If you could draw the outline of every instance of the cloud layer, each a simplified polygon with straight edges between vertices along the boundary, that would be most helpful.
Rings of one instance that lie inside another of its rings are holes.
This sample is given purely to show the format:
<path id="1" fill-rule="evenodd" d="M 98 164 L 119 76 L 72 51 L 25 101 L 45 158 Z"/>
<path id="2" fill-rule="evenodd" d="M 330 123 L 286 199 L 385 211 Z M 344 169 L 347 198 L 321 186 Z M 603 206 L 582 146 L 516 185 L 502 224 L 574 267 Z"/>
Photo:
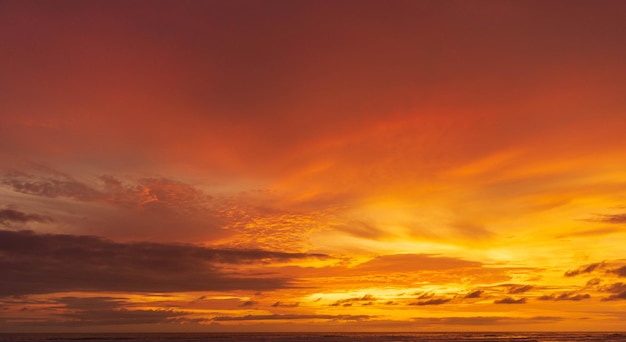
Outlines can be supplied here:
<path id="1" fill-rule="evenodd" d="M 219 264 L 245 264 L 281 262 L 297 259 L 323 257 L 322 255 L 296 254 L 255 250 L 220 250 L 190 245 L 145 243 L 118 243 L 92 236 L 77 236 L 54 234 L 38 234 L 28 231 L 5 231 L 0 231 L 0 264 L 5 273 L 0 282 L 0 296 L 76 291 L 104 291 L 159 292 L 228 290 L 246 289 L 251 290 L 267 290 L 289 287 L 290 281 L 284 278 L 235 276 L 221 271 Z"/>

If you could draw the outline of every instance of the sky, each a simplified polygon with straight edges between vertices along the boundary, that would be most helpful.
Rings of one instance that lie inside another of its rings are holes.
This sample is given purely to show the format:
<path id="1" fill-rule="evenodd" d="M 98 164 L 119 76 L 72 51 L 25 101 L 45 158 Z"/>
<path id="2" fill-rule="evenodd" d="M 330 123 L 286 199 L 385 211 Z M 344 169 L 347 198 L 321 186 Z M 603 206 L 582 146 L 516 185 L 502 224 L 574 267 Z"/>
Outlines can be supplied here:
<path id="1" fill-rule="evenodd" d="M 530 0 L 457 1 L 397 0 L 74 1 L 0 0 L 0 332 L 177 331 L 388 331 L 623 330 L 626 317 L 626 71 L 626 3 L 622 1 Z"/>

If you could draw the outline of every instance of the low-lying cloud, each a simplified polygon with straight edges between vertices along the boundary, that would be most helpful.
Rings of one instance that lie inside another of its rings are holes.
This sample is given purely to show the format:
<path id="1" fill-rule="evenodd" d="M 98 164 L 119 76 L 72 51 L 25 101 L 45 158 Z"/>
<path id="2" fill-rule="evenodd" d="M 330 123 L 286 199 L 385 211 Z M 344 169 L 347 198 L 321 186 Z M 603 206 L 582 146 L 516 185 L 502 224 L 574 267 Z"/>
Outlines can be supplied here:
<path id="1" fill-rule="evenodd" d="M 249 276 L 227 274 L 220 268 L 219 264 L 260 264 L 323 256 L 319 254 L 289 253 L 258 250 L 233 250 L 208 248 L 194 245 L 151 243 L 120 243 L 93 236 L 83 236 L 52 234 L 36 234 L 30 231 L 14 231 L 0 230 L 0 267 L 3 271 L 0 280 L 0 296 L 73 291 L 106 291 L 161 292 L 246 289 L 251 290 L 266 290 L 289 287 L 291 281 L 286 278 Z"/>

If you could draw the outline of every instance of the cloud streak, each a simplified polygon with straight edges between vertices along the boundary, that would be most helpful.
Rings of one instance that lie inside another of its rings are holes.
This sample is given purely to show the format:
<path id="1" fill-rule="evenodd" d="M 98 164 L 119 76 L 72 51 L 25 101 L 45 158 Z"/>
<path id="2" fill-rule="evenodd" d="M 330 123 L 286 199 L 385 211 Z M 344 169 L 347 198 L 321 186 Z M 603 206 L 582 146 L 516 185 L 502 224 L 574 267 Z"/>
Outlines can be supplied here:
<path id="1" fill-rule="evenodd" d="M 526 302 L 526 298 L 521 298 L 517 299 L 510 297 L 505 297 L 505 298 L 494 300 L 494 304 L 525 304 Z"/>
<path id="2" fill-rule="evenodd" d="M 604 263 L 603 262 L 601 263 L 595 263 L 587 265 L 581 266 L 578 268 L 574 270 L 569 270 L 565 272 L 564 276 L 567 277 L 573 277 L 582 274 L 595 272 L 593 271 L 600 269 L 604 267 Z"/>
<path id="3" fill-rule="evenodd" d="M 592 298 L 591 297 L 591 295 L 587 294 L 579 294 L 568 292 L 564 293 L 547 295 L 543 295 L 537 298 L 538 300 L 545 301 L 579 301 Z"/>
<path id="4" fill-rule="evenodd" d="M 53 222 L 53 219 L 51 217 L 43 215 L 25 213 L 11 208 L 4 209 L 0 209 L 0 225 L 8 226 L 14 224 L 25 224 L 30 222 L 45 223 Z"/>
<path id="5" fill-rule="evenodd" d="M 335 315 L 313 314 L 273 314 L 271 315 L 257 315 L 235 316 L 219 316 L 212 319 L 214 321 L 220 322 L 221 321 L 264 321 L 271 320 L 269 321 L 278 320 L 305 320 L 320 319 L 336 321 L 360 321 L 367 320 L 373 317 L 368 315 Z"/>

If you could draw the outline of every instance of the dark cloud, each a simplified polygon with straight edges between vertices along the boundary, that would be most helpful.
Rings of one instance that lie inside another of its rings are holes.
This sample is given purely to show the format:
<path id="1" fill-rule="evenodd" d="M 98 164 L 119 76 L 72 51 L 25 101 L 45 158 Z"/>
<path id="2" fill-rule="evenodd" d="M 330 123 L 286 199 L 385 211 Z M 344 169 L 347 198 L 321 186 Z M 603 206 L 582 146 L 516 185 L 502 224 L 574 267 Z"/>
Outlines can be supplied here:
<path id="1" fill-rule="evenodd" d="M 607 301 L 622 300 L 626 300 L 626 291 L 625 291 L 618 293 L 602 299 L 602 301 Z"/>
<path id="2" fill-rule="evenodd" d="M 578 301 L 591 298 L 592 297 L 588 294 L 577 294 L 569 292 L 565 292 L 567 293 L 555 294 L 547 295 L 543 295 L 537 298 L 538 300 L 547 301 L 561 301 L 565 300 L 572 301 Z"/>
<path id="3" fill-rule="evenodd" d="M 63 325 L 81 326 L 90 325 L 119 325 L 142 324 L 152 324 L 172 322 L 180 322 L 182 318 L 190 313 L 171 310 L 128 310 L 124 308 L 112 310 L 87 310 L 64 314 L 68 321 L 65 321 Z"/>
<path id="4" fill-rule="evenodd" d="M 526 302 L 526 298 L 515 299 L 511 297 L 507 297 L 497 300 L 494 301 L 494 304 L 525 304 Z"/>
<path id="5" fill-rule="evenodd" d="M 596 269 L 600 269 L 604 267 L 604 262 L 600 262 L 602 263 L 595 263 L 587 265 L 580 266 L 580 267 L 574 270 L 569 270 L 565 272 L 564 276 L 568 277 L 572 277 L 581 274 L 586 273 L 590 273 L 596 270 Z"/>
<path id="6" fill-rule="evenodd" d="M 355 302 L 371 302 L 376 300 L 377 298 L 370 294 L 367 294 L 361 297 L 355 297 L 338 300 L 330 305 L 331 306 L 350 306 Z"/>
<path id="7" fill-rule="evenodd" d="M 533 287 L 532 285 L 524 285 L 522 286 L 511 286 L 508 291 L 509 294 L 517 294 L 524 293 L 534 288 Z"/>
<path id="8" fill-rule="evenodd" d="M 0 225 L 5 225 L 7 226 L 15 223 L 18 224 L 24 224 L 30 222 L 44 223 L 53 222 L 52 218 L 47 216 L 35 214 L 30 214 L 26 213 L 10 208 L 0 209 Z"/>
<path id="9" fill-rule="evenodd" d="M 620 277 L 626 277 L 626 266 L 624 266 L 614 269 L 612 269 L 607 271 L 608 273 L 612 273 L 617 275 Z"/>
<path id="10" fill-rule="evenodd" d="M 68 291 L 107 291 L 160 292 L 245 289 L 262 290 L 289 287 L 289 280 L 285 278 L 264 278 L 227 275 L 219 269 L 219 264 L 241 264 L 264 263 L 323 256 L 311 254 L 274 252 L 259 250 L 221 250 L 192 245 L 148 243 L 119 243 L 92 236 L 80 236 L 53 234 L 38 234 L 28 231 L 0 231 L 0 267 L 3 271 L 0 280 L 0 296 Z"/>
<path id="11" fill-rule="evenodd" d="M 470 299 L 471 298 L 480 298 L 480 296 L 485 292 L 481 290 L 475 290 L 465 295 L 464 298 Z"/>
<path id="12" fill-rule="evenodd" d="M 604 214 L 596 215 L 594 218 L 586 219 L 586 221 L 593 222 L 605 223 L 614 224 L 626 224 L 626 213 L 622 213 L 620 214 Z"/>
<path id="13" fill-rule="evenodd" d="M 606 297 L 601 300 L 603 301 L 626 300 L 626 283 L 618 282 L 620 283 L 616 283 L 609 285 L 601 287 L 600 290 L 604 292 L 612 293 L 613 294 L 608 297 Z"/>
<path id="14" fill-rule="evenodd" d="M 476 316 L 474 317 L 427 317 L 413 318 L 413 320 L 422 324 L 445 325 L 487 325 L 502 324 L 539 323 L 543 322 L 548 323 L 563 320 L 559 317 L 543 316 L 539 316 L 528 318 L 505 317 L 497 316 Z"/>
<path id="15" fill-rule="evenodd" d="M 239 306 L 244 307 L 251 307 L 257 305 L 258 303 L 254 301 L 250 300 L 244 302 Z"/>
<path id="16" fill-rule="evenodd" d="M 298 302 L 294 303 L 286 303 L 278 301 L 271 305 L 273 307 L 281 307 L 292 308 L 300 306 Z"/>
<path id="17" fill-rule="evenodd" d="M 444 304 L 452 300 L 448 298 L 439 298 L 437 299 L 430 299 L 425 301 L 421 301 L 410 303 L 409 305 L 425 306 L 428 305 L 439 305 Z"/>
<path id="18" fill-rule="evenodd" d="M 65 308 L 75 310 L 105 310 L 118 309 L 122 307 L 126 304 L 126 298 L 122 297 L 75 297 L 70 296 L 66 297 L 57 298 L 52 301 L 55 303 L 62 304 Z"/>
<path id="19" fill-rule="evenodd" d="M 626 291 L 626 283 L 625 283 L 620 282 L 616 283 L 600 287 L 600 291 L 604 292 L 615 293 L 619 293 L 625 291 Z"/>
<path id="20" fill-rule="evenodd" d="M 174 324 L 198 322 L 200 320 L 187 318 L 188 312 L 172 310 L 156 310 L 134 309 L 129 305 L 126 298 L 114 297 L 62 297 L 47 300 L 44 304 L 54 311 L 54 318 L 43 320 L 28 320 L 12 322 L 11 327 L 73 327 L 96 326 L 151 324 L 173 323 Z"/>
<path id="21" fill-rule="evenodd" d="M 374 316 L 362 315 L 327 315 L 305 314 L 273 314 L 271 315 L 257 315 L 235 316 L 220 316 L 213 318 L 213 321 L 252 321 L 275 320 L 291 320 L 314 319 L 324 319 L 336 321 L 357 321 L 368 320 Z"/>
<path id="22" fill-rule="evenodd" d="M 433 298 L 435 295 L 435 293 L 429 292 L 416 292 L 415 295 L 418 295 L 417 299 L 424 299 Z"/>
<path id="23" fill-rule="evenodd" d="M 585 287 L 592 287 L 600 284 L 601 282 L 602 284 L 602 279 L 598 278 L 592 278 L 594 279 L 590 279 L 586 284 Z"/>

